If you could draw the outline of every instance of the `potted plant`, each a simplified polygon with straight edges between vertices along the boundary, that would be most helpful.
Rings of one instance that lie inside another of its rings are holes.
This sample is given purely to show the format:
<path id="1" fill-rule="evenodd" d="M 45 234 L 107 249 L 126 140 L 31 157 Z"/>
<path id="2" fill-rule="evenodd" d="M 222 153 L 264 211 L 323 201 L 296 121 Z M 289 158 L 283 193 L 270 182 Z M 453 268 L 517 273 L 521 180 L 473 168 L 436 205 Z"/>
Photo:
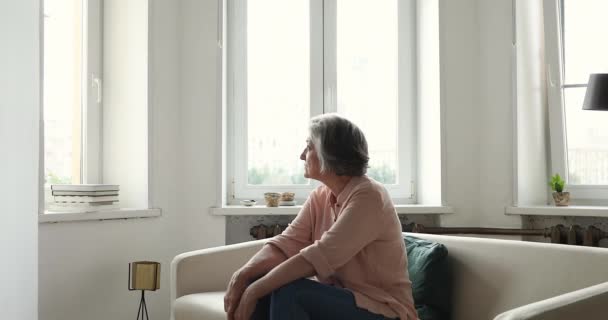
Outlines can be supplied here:
<path id="1" fill-rule="evenodd" d="M 565 186 L 565 182 L 558 173 L 551 177 L 551 181 L 548 183 L 553 191 L 552 195 L 556 206 L 568 206 L 570 201 L 570 192 L 562 192 Z"/>

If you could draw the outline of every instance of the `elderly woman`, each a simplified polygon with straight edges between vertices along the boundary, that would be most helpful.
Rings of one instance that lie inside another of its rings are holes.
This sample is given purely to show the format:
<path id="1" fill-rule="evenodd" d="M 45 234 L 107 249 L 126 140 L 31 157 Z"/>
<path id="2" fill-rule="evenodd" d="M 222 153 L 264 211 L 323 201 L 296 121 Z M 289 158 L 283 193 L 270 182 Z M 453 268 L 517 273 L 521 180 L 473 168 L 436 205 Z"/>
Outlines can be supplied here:
<path id="1" fill-rule="evenodd" d="M 224 300 L 228 319 L 245 320 L 252 319 L 293 320 L 306 319 L 402 319 L 417 319 L 407 268 L 407 257 L 401 233 L 401 226 L 390 197 L 383 185 L 365 175 L 368 164 L 368 148 L 363 132 L 349 120 L 334 114 L 313 117 L 310 126 L 310 136 L 300 158 L 305 161 L 305 177 L 318 180 L 324 184 L 314 190 L 295 219 L 282 234 L 273 238 L 239 270 L 233 275 Z M 316 282 L 307 278 L 316 276 Z"/>

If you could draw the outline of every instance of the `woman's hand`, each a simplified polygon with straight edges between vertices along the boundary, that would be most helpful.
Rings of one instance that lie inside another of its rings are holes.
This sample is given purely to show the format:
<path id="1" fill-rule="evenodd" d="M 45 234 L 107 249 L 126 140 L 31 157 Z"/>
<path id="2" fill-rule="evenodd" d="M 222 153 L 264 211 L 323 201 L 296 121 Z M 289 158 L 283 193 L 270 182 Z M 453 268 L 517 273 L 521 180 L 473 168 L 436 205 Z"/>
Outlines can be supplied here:
<path id="1" fill-rule="evenodd" d="M 252 315 L 255 310 L 259 297 L 253 293 L 251 287 L 248 287 L 243 293 L 237 308 L 234 314 L 234 320 L 250 320 Z"/>
<path id="2" fill-rule="evenodd" d="M 228 320 L 234 319 L 234 313 L 240 303 L 241 298 L 243 294 L 247 287 L 249 279 L 245 276 L 243 270 L 237 270 L 233 275 L 228 286 L 227 291 L 224 297 L 224 309 L 227 314 Z"/>

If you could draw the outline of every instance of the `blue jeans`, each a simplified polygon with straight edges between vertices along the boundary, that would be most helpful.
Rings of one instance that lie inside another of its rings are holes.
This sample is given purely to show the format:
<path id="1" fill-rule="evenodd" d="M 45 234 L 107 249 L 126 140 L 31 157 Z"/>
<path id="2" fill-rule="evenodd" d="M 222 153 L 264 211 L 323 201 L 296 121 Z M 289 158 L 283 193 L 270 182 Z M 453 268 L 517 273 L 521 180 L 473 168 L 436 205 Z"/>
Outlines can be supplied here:
<path id="1" fill-rule="evenodd" d="M 348 290 L 327 285 L 308 279 L 300 279 L 286 285 L 274 291 L 269 295 L 259 300 L 251 320 L 359 320 L 387 320 L 388 318 L 357 307 L 355 301 L 353 294 Z"/>

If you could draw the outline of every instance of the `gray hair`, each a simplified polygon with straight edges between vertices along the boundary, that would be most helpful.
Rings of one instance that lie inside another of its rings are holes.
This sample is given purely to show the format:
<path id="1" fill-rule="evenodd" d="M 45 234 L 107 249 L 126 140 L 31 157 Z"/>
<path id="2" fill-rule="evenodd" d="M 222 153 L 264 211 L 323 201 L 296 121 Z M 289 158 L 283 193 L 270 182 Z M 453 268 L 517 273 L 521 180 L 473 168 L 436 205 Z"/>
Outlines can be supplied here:
<path id="1" fill-rule="evenodd" d="M 336 114 L 325 114 L 311 118 L 309 130 L 311 140 L 316 149 L 319 159 L 321 172 L 332 172 L 340 176 L 361 176 L 365 174 L 367 170 L 369 161 L 367 141 L 362 131 L 353 123 L 347 119 Z"/>

